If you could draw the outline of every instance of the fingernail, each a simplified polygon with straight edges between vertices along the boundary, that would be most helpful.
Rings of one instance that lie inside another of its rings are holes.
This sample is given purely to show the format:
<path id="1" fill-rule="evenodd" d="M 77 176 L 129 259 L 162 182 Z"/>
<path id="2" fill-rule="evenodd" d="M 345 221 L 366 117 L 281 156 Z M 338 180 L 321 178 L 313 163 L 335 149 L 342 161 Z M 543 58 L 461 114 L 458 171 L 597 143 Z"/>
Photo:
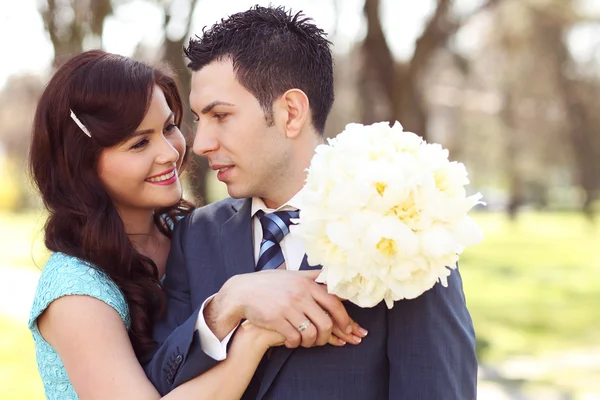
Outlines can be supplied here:
<path id="1" fill-rule="evenodd" d="M 357 342 L 359 343 L 363 340 L 361 338 L 353 335 L 353 339 Z"/>
<path id="2" fill-rule="evenodd" d="M 352 333 L 353 327 L 352 329 L 352 325 L 350 325 L 348 326 L 347 327 L 345 331 L 347 335 L 348 334 Z"/>
<path id="3" fill-rule="evenodd" d="M 364 338 L 368 333 L 369 332 L 365 329 L 361 327 L 360 329 L 359 327 L 359 331 L 361 335 L 362 334 Z"/>
<path id="4" fill-rule="evenodd" d="M 347 342 L 341 339 L 338 339 L 338 340 L 341 345 L 346 345 Z"/>

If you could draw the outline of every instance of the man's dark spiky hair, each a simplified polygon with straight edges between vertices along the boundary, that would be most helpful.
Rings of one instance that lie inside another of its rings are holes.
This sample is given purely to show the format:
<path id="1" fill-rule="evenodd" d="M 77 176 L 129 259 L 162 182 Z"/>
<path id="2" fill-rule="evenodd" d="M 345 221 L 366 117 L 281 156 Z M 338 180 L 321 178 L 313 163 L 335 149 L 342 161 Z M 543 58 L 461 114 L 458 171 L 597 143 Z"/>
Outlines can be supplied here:
<path id="1" fill-rule="evenodd" d="M 184 51 L 190 62 L 187 66 L 195 72 L 214 61 L 231 58 L 238 81 L 257 98 L 267 117 L 267 121 L 272 121 L 272 105 L 275 99 L 287 91 L 294 88 L 302 90 L 308 96 L 314 128 L 322 134 L 334 100 L 333 81 L 333 65 L 330 47 L 331 43 L 326 39 L 326 33 L 301 12 L 293 13 L 283 7 L 263 7 L 257 5 L 246 11 L 234 14 L 207 29 L 203 29 L 203 35 L 190 39 L 188 46 Z"/>

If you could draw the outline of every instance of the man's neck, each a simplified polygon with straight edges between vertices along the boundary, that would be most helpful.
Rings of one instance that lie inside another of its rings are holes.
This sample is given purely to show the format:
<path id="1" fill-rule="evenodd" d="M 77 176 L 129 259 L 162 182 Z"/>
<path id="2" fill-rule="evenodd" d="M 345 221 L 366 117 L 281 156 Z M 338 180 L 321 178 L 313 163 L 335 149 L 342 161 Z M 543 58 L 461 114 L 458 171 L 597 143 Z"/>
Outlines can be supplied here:
<path id="1" fill-rule="evenodd" d="M 262 197 L 261 198 L 267 208 L 272 209 L 277 209 L 286 204 L 302 189 L 302 185 L 294 189 L 286 190 L 288 191 L 278 193 L 274 196 L 270 196 L 270 198 Z"/>
<path id="2" fill-rule="evenodd" d="M 304 133 L 301 139 L 302 143 L 298 143 L 297 152 L 292 155 L 290 162 L 293 163 L 285 175 L 279 180 L 279 184 L 276 188 L 273 193 L 261 197 L 266 206 L 271 209 L 276 209 L 282 206 L 291 199 L 301 190 L 305 183 L 307 175 L 307 170 L 309 167 L 317 146 L 325 143 L 324 137 L 312 130 Z"/>

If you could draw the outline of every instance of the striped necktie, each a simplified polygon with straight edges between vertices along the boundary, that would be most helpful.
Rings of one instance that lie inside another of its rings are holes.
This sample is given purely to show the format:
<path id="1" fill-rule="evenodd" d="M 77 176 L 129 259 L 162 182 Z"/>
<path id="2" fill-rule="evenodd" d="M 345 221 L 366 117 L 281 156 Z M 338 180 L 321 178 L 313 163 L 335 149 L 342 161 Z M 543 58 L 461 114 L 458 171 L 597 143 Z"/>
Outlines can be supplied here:
<path id="1" fill-rule="evenodd" d="M 257 272 L 258 271 L 278 268 L 284 261 L 283 253 L 280 244 L 281 240 L 289 233 L 289 226 L 292 224 L 291 219 L 295 219 L 299 217 L 299 210 L 287 211 L 278 211 L 266 214 L 261 209 L 256 214 L 262 226 L 263 238 L 261 242 L 258 260 L 256 267 Z"/>

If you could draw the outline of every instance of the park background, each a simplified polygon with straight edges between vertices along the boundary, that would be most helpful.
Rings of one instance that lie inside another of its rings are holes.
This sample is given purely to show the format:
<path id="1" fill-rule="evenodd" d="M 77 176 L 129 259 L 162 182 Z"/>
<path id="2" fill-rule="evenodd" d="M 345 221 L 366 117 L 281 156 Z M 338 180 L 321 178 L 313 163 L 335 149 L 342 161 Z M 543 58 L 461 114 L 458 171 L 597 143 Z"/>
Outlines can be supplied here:
<path id="1" fill-rule="evenodd" d="M 452 159 L 465 162 L 471 177 L 470 193 L 481 192 L 489 205 L 473 213 L 485 234 L 485 242 L 466 251 L 461 260 L 467 302 L 475 324 L 480 365 L 479 399 L 486 400 L 583 400 L 600 399 L 600 253 L 600 228 L 596 216 L 600 207 L 600 0 L 282 0 L 273 3 L 304 11 L 329 33 L 335 56 L 336 102 L 325 133 L 332 138 L 349 122 L 399 121 L 408 129 L 449 149 Z M 52 71 L 72 55 L 87 49 L 100 48 L 153 63 L 168 62 L 177 73 L 182 94 L 189 91 L 189 75 L 181 51 L 190 36 L 225 16 L 265 1 L 224 0 L 0 0 L 0 271 L 0 399 L 43 399 L 43 390 L 36 367 L 32 341 L 26 323 L 37 279 L 48 255 L 41 232 L 45 215 L 25 171 L 32 117 L 37 100 Z M 205 160 L 194 159 L 195 178 L 186 180 L 187 195 L 211 202 L 227 196 L 225 189 L 207 169 Z M 185 123 L 192 126 L 189 113 Z"/>

